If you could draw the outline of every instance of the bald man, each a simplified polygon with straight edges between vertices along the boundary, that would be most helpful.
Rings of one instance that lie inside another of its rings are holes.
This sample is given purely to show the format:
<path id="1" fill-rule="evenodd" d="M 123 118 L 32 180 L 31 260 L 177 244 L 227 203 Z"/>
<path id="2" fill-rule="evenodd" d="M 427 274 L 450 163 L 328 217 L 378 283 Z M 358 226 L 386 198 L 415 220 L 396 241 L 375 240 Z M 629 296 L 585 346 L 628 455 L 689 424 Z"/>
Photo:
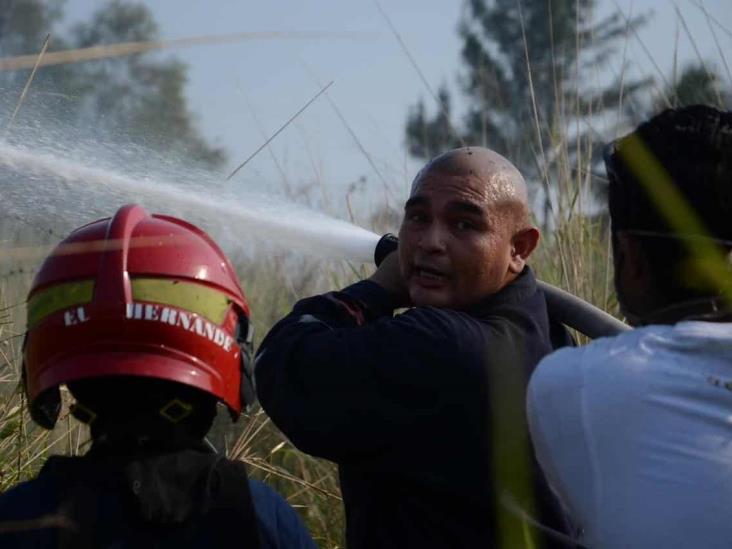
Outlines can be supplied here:
<path id="1" fill-rule="evenodd" d="M 405 206 L 398 253 L 390 254 L 370 278 L 333 293 L 304 299 L 268 333 L 260 349 L 255 370 L 259 400 L 274 422 L 302 451 L 338 462 L 347 522 L 348 548 L 425 548 L 524 547 L 532 537 L 536 546 L 549 547 L 554 542 L 534 527 L 537 522 L 556 530 L 564 529 L 532 457 L 524 411 L 526 382 L 538 360 L 568 339 L 562 328 L 549 322 L 544 298 L 526 262 L 539 241 L 539 230 L 530 223 L 525 184 L 520 173 L 508 160 L 488 149 L 471 147 L 450 151 L 434 159 L 417 175 Z M 410 308 L 395 316 L 394 309 Z"/>

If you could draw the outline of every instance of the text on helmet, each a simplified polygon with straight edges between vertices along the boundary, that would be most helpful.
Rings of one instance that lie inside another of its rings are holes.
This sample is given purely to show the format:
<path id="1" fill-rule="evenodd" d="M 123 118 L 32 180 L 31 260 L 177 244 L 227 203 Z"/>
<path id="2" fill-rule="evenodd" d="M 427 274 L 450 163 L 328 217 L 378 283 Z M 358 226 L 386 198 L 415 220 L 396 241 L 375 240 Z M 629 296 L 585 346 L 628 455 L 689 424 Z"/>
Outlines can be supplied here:
<path id="1" fill-rule="evenodd" d="M 233 344 L 233 338 L 225 333 L 222 329 L 194 313 L 187 312 L 170 307 L 154 304 L 133 302 L 126 305 L 126 318 L 130 320 L 138 320 L 158 322 L 170 325 L 199 335 L 208 339 L 226 351 L 230 351 Z"/>

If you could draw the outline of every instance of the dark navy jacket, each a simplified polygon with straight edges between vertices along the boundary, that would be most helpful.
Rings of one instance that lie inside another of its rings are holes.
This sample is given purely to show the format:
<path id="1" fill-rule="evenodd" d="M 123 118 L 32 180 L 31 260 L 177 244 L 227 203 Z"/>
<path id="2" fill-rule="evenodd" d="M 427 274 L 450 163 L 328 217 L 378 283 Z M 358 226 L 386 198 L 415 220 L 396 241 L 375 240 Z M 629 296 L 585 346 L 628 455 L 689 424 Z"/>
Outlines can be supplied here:
<path id="1" fill-rule="evenodd" d="M 562 327 L 549 322 L 544 297 L 528 267 L 516 281 L 466 312 L 428 307 L 416 307 L 394 317 L 391 296 L 376 284 L 365 280 L 340 291 L 302 300 L 267 335 L 260 349 L 255 370 L 259 400 L 276 425 L 303 451 L 338 462 L 347 518 L 348 548 L 505 547 L 524 539 L 522 517 L 529 516 L 550 527 L 564 532 L 564 525 L 532 454 L 525 417 L 525 392 L 527 381 L 537 362 L 555 347 L 571 341 Z M 551 547 L 552 541 L 530 527 L 540 547 Z"/>
<path id="2" fill-rule="evenodd" d="M 67 547 L 150 548 L 222 547 L 246 549 L 259 546 L 263 549 L 315 549 L 315 545 L 295 512 L 286 501 L 262 483 L 247 480 L 243 464 L 198 451 L 184 451 L 166 455 L 130 460 L 115 456 L 49 457 L 37 478 L 23 483 L 0 495 L 0 547 L 41 549 Z M 2 532 L 7 526 L 21 527 L 21 533 Z"/>

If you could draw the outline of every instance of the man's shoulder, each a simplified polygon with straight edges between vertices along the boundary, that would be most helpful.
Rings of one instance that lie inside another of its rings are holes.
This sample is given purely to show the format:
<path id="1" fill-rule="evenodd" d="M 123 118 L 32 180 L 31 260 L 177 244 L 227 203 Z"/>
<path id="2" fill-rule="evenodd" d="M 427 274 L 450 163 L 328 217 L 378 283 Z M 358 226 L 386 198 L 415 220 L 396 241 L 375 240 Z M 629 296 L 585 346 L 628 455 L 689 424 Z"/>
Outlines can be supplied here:
<path id="1" fill-rule="evenodd" d="M 41 477 L 19 483 L 0 494 L 0 520 L 19 520 L 25 518 L 38 516 L 49 512 L 53 509 L 55 500 L 55 493 L 52 485 L 47 478 Z"/>
<path id="2" fill-rule="evenodd" d="M 43 478 L 36 478 L 18 484 L 0 494 L 0 523 L 14 522 L 32 524 L 38 523 L 39 519 L 62 520 L 56 513 L 57 498 L 52 485 Z M 33 527 L 29 530 L 0 532 L 0 547 L 9 548 L 52 547 L 56 546 L 53 533 L 55 529 L 46 527 L 42 528 Z"/>
<path id="3" fill-rule="evenodd" d="M 497 326 L 501 324 L 501 319 L 496 317 L 485 318 L 466 312 L 452 309 L 427 306 L 429 307 L 414 307 L 394 317 L 394 321 L 408 329 L 415 330 L 430 338 L 443 340 L 445 344 L 453 344 L 458 347 L 463 347 L 469 342 L 480 342 L 487 336 L 493 334 L 498 331 Z"/>
<path id="4" fill-rule="evenodd" d="M 284 498 L 271 488 L 261 481 L 249 479 L 248 482 L 251 495 L 256 507 L 261 510 L 274 513 L 283 508 L 289 508 L 289 505 Z"/>
<path id="5" fill-rule="evenodd" d="M 491 329 L 495 324 L 503 322 L 509 319 L 508 315 L 503 316 L 500 312 L 492 314 L 486 314 L 481 311 L 466 311 L 440 307 L 428 306 L 421 306 L 408 309 L 396 317 L 411 318 L 424 322 L 439 324 L 461 328 L 470 327 L 477 329 Z"/>
<path id="6" fill-rule="evenodd" d="M 266 547 L 276 548 L 315 549 L 315 545 L 300 518 L 287 501 L 275 491 L 265 484 L 259 481 L 250 479 L 249 484 L 250 491 L 261 532 L 263 536 Z"/>
<path id="7" fill-rule="evenodd" d="M 658 364 L 667 362 L 666 358 L 675 352 L 674 347 L 679 345 L 679 334 L 676 326 L 652 325 L 631 330 L 613 337 L 600 338 L 584 346 L 562 348 L 543 358 L 532 375 L 529 385 L 529 397 L 533 405 L 539 406 L 549 400 L 561 399 L 572 392 L 593 392 L 593 398 L 605 397 L 610 398 L 613 393 L 631 393 L 633 387 L 641 387 L 660 375 Z"/>
<path id="8" fill-rule="evenodd" d="M 550 398 L 554 395 L 567 394 L 567 391 L 584 389 L 595 372 L 602 372 L 608 362 L 616 362 L 622 366 L 626 357 L 634 352 L 638 345 L 640 334 L 633 330 L 614 337 L 600 338 L 586 345 L 577 347 L 564 347 L 548 355 L 541 360 L 532 374 L 529 385 L 529 399 L 535 401 Z"/>
<path id="9" fill-rule="evenodd" d="M 622 363 L 628 355 L 635 355 L 638 349 L 643 348 L 649 339 L 656 339 L 659 335 L 663 336 L 671 328 L 664 326 L 651 326 L 627 331 L 615 336 L 599 338 L 583 346 L 562 348 L 545 357 L 539 364 L 535 373 L 538 380 L 547 377 L 573 376 L 583 370 L 592 369 L 601 363 L 614 362 Z"/>

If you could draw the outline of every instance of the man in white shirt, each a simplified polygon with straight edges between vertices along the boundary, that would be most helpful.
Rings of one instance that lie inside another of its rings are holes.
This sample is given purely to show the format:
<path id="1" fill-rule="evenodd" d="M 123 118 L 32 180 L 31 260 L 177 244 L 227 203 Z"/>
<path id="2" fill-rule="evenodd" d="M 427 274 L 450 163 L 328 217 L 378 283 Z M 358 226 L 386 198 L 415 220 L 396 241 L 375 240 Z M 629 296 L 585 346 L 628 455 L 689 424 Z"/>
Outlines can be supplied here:
<path id="1" fill-rule="evenodd" d="M 732 113 L 697 106 L 663 112 L 611 146 L 606 156 L 616 289 L 623 314 L 637 329 L 578 348 L 565 348 L 544 359 L 533 373 L 528 394 L 528 415 L 537 458 L 570 518 L 579 544 L 589 547 L 628 548 L 732 548 L 732 312 L 732 275 L 727 263 L 732 245 Z"/>

